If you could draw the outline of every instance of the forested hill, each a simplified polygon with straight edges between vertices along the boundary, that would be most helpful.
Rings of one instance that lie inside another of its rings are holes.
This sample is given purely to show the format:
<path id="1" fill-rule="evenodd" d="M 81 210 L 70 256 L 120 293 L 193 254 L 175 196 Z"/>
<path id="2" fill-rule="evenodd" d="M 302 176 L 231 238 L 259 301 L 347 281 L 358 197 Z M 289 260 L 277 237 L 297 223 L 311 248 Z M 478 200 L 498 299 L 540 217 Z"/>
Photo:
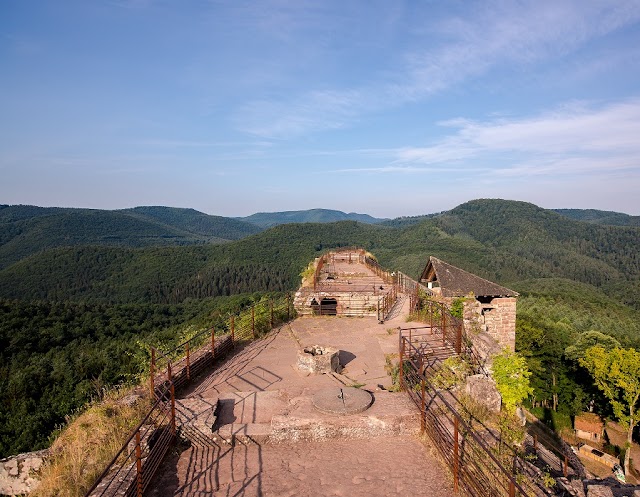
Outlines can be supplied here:
<path id="1" fill-rule="evenodd" d="M 85 209 L 47 208 L 20 206 L 0 206 L 0 269 L 32 254 L 55 247 L 89 245 L 141 247 L 145 246 L 186 245 L 209 243 L 220 243 L 241 238 L 260 231 L 257 226 L 234 219 L 208 215 L 194 210 L 163 207 L 142 207 L 117 211 Z"/>
<path id="2" fill-rule="evenodd" d="M 263 228 L 267 228 L 281 224 L 298 223 L 328 223 L 342 221 L 355 221 L 370 224 L 376 224 L 387 220 L 383 219 L 378 219 L 366 214 L 350 213 L 345 213 L 341 211 L 325 209 L 309 209 L 311 210 L 256 213 L 246 217 L 238 218 L 239 219 L 254 224 Z"/>
<path id="3" fill-rule="evenodd" d="M 522 202 L 494 200 L 478 200 L 466 203 L 444 214 L 399 228 L 358 223 L 350 221 L 326 224 L 284 224 L 232 243 L 202 246 L 134 248 L 82 246 L 41 251 L 0 271 L 0 297 L 24 299 L 86 299 L 115 302 L 132 302 L 177 303 L 189 298 L 198 298 L 262 290 L 293 290 L 298 286 L 299 273 L 313 256 L 329 248 L 351 245 L 363 246 L 377 255 L 383 265 L 415 276 L 422 268 L 431 254 L 501 283 L 517 282 L 524 279 L 553 277 L 565 278 L 595 286 L 631 305 L 639 306 L 640 259 L 638 255 L 640 228 L 603 226 L 573 221 L 555 212 Z"/>
<path id="4" fill-rule="evenodd" d="M 640 226 L 640 216 L 632 216 L 627 214 L 610 211 L 606 211 L 591 209 L 553 209 L 557 212 L 569 218 L 596 224 L 601 224 L 617 226 Z"/>

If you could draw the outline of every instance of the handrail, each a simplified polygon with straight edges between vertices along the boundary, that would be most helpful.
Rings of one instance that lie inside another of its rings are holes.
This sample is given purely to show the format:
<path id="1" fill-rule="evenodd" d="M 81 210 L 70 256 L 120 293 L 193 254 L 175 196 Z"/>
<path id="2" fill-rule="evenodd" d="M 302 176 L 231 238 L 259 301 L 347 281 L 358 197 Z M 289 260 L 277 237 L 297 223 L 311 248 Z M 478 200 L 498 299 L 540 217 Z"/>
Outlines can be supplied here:
<path id="1" fill-rule="evenodd" d="M 216 337 L 214 328 L 206 329 L 169 351 L 162 351 L 152 346 L 151 376 L 151 393 L 155 401 L 147 413 L 109 464 L 86 493 L 85 497 L 104 495 L 112 485 L 117 485 L 119 489 L 126 487 L 124 495 L 134 495 L 141 497 L 176 435 L 175 392 L 178 388 L 193 379 L 191 373 L 201 372 L 206 367 L 214 363 L 239 340 L 249 340 L 257 338 L 256 328 L 256 306 L 261 306 L 260 310 L 268 313 L 268 325 L 272 328 L 291 319 L 294 315 L 291 296 L 287 294 L 276 307 L 273 299 L 257 304 L 229 317 L 231 330 L 222 337 Z M 156 385 L 154 381 L 156 352 L 167 359 L 166 379 Z M 205 343 L 191 351 L 189 345 L 195 339 L 209 332 L 213 333 L 209 351 L 209 344 Z M 186 356 L 174 362 L 169 355 L 182 347 L 186 346 Z M 162 426 L 161 433 L 155 439 L 151 429 L 158 430 L 157 424 Z M 173 370 L 173 366 L 186 360 L 186 364 L 180 369 Z M 191 353 L 196 357 L 191 364 L 189 360 Z M 143 456 L 143 445 L 148 452 Z M 242 326 L 243 319 L 249 324 Z M 236 321 L 242 324 L 235 328 Z M 156 419 L 152 417 L 157 414 L 161 417 Z"/>
<path id="2" fill-rule="evenodd" d="M 148 446 L 153 435 L 149 433 L 149 426 L 156 428 L 157 420 L 150 421 L 156 411 L 163 411 L 165 415 L 163 419 L 166 419 L 167 414 L 171 416 L 169 423 L 165 428 L 169 428 L 171 432 L 170 440 L 165 436 L 163 440 L 164 444 L 158 443 L 160 436 L 154 442 L 146 456 L 146 460 L 161 458 L 175 436 L 175 410 L 166 408 L 167 401 L 173 406 L 175 395 L 174 385 L 171 383 L 165 387 L 164 394 L 158 397 L 145 416 L 136 427 L 94 483 L 85 494 L 86 497 L 91 495 L 95 497 L 104 495 L 116 479 L 112 478 L 99 493 L 95 492 L 101 484 L 105 483 L 105 477 L 114 471 L 117 476 L 127 465 L 132 466 L 134 456 L 140 464 L 136 464 L 136 473 L 135 478 L 118 478 L 118 487 L 125 485 L 130 489 L 133 485 L 140 486 L 143 478 L 142 465 L 141 433 L 144 433 Z M 135 444 L 132 450 L 131 445 L 135 438 Z M 127 475 L 131 475 L 131 468 L 127 471 Z M 120 459 L 124 459 L 121 464 L 117 464 Z M 141 492 L 145 488 L 140 488 Z"/>
<path id="3" fill-rule="evenodd" d="M 406 386 L 407 374 L 404 369 L 408 362 L 414 370 L 410 374 L 419 380 L 421 388 L 421 418 L 426 417 L 429 407 L 425 401 L 426 390 L 428 389 L 432 400 L 428 404 L 432 404 L 433 399 L 437 398 L 440 403 L 445 406 L 449 413 L 454 419 L 454 433 L 453 448 L 454 454 L 452 463 L 454 474 L 454 487 L 458 487 L 460 480 L 460 472 L 465 470 L 460 465 L 460 450 L 458 438 L 460 428 L 473 439 L 500 472 L 507 478 L 509 485 L 509 495 L 514 497 L 516 489 L 524 497 L 530 496 L 519 484 L 514 475 L 509 472 L 495 456 L 485 442 L 465 420 L 455 408 L 433 385 L 422 371 L 422 365 L 416 365 L 412 359 L 405 359 L 405 352 L 407 347 L 414 349 L 422 361 L 422 356 L 417 348 L 413 345 L 408 337 L 400 334 L 400 383 L 414 401 L 414 391 Z M 441 452 L 448 450 L 440 439 L 433 435 L 432 439 Z M 466 485 L 471 495 L 483 495 L 474 493 L 473 489 Z M 518 456 L 514 452 L 514 463 L 518 460 Z M 424 421 L 421 428 L 425 431 L 427 430 Z M 450 454 L 446 454 L 444 459 L 451 459 Z"/>

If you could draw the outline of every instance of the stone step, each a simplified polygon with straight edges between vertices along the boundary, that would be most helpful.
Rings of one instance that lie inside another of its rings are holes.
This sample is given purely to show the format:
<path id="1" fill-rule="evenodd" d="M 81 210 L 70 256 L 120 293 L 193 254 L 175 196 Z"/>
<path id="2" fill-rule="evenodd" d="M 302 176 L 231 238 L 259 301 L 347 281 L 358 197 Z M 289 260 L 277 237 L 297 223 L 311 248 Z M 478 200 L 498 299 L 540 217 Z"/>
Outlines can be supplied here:
<path id="1" fill-rule="evenodd" d="M 416 414 L 405 413 L 396 415 L 373 416 L 364 414 L 347 416 L 319 417 L 318 416 L 300 417 L 278 415 L 274 417 L 271 423 L 233 423 L 221 426 L 218 430 L 209 435 L 214 442 L 232 445 L 241 444 L 245 445 L 305 441 L 320 441 L 338 438 L 366 438 L 417 435 L 419 427 Z"/>
<path id="2" fill-rule="evenodd" d="M 338 438 L 362 438 L 367 439 L 377 437 L 402 436 L 413 436 L 419 433 L 419 421 L 416 413 L 407 413 L 395 415 L 387 415 L 379 416 L 363 413 L 358 415 L 321 417 L 314 416 L 308 417 L 274 416 L 271 425 L 271 432 L 268 442 L 275 443 L 305 441 L 321 441 Z"/>
<path id="3" fill-rule="evenodd" d="M 220 442 L 225 444 L 234 445 L 238 444 L 249 445 L 253 444 L 257 445 L 261 445 L 269 441 L 271 433 L 271 424 L 267 423 L 233 423 L 221 426 L 217 431 L 212 434 L 212 437 L 215 442 Z"/>

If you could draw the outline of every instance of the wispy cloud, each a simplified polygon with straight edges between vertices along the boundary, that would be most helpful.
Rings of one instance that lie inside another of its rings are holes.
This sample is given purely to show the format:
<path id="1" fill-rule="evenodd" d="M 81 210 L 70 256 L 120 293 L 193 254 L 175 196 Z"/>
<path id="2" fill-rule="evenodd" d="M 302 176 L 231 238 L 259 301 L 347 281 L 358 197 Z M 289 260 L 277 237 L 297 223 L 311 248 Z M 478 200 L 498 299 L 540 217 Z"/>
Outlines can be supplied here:
<path id="1" fill-rule="evenodd" d="M 314 91 L 290 101 L 274 101 L 264 100 L 250 102 L 239 109 L 234 120 L 237 127 L 254 135 L 277 139 L 298 135 L 305 132 L 327 129 L 337 129 L 342 127 L 352 120 L 356 116 L 358 109 L 362 107 L 363 95 L 353 89 L 343 91 Z"/>
<path id="2" fill-rule="evenodd" d="M 493 162 L 495 171 L 504 176 L 514 176 L 567 173 L 574 174 L 640 168 L 640 142 L 637 138 L 640 134 L 640 99 L 626 101 L 598 107 L 575 103 L 538 116 L 520 119 L 501 119 L 485 121 L 456 120 L 440 124 L 457 127 L 458 131 L 427 147 L 404 148 L 397 151 L 396 164 L 454 165 L 460 162 L 482 164 Z"/>
<path id="3" fill-rule="evenodd" d="M 144 139 L 133 142 L 134 145 L 138 145 L 163 148 L 215 148 L 238 147 L 270 147 L 273 143 L 265 141 L 237 142 L 195 141 L 157 138 L 159 139 Z"/>
<path id="4" fill-rule="evenodd" d="M 481 76 L 503 64 L 525 66 L 552 58 L 558 58 L 579 48 L 591 40 L 640 21 L 640 10 L 637 0 L 628 0 L 614 3 L 593 1 L 539 2 L 495 2 L 472 5 L 465 9 L 465 17 L 422 19 L 405 19 L 409 26 L 398 23 L 397 30 L 420 30 L 418 41 L 414 41 L 401 57 L 386 62 L 386 75 L 363 75 L 361 84 L 345 88 L 319 88 L 294 92 L 286 98 L 271 98 L 251 101 L 241 106 L 235 114 L 234 123 L 239 130 L 271 138 L 285 138 L 319 130 L 336 129 L 349 125 L 367 113 L 399 106 L 436 95 L 471 78 Z M 275 14 L 260 19 L 271 27 Z"/>

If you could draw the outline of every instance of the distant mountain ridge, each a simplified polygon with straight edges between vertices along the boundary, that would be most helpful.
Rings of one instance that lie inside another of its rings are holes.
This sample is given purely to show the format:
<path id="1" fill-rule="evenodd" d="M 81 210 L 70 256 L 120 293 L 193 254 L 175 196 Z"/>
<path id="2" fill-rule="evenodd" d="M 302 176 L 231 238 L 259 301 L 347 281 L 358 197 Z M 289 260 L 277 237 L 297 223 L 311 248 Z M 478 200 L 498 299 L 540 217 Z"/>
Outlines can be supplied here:
<path id="1" fill-rule="evenodd" d="M 388 220 L 373 217 L 367 214 L 351 213 L 346 213 L 338 210 L 322 209 L 314 209 L 295 211 L 269 212 L 262 212 L 253 214 L 249 216 L 237 218 L 237 219 L 254 224 L 263 228 L 267 228 L 282 224 L 301 223 L 326 223 L 342 221 L 352 221 L 361 222 L 367 224 L 378 224 Z"/>
<path id="2" fill-rule="evenodd" d="M 0 246 L 0 297 L 24 299 L 107 298 L 109 301 L 177 303 L 187 298 L 215 297 L 240 292 L 294 290 L 299 282 L 299 272 L 316 255 L 329 248 L 356 245 L 373 251 L 383 265 L 414 275 L 423 268 L 430 254 L 505 286 L 524 279 L 550 277 L 565 278 L 604 288 L 625 303 L 640 308 L 640 260 L 637 259 L 637 247 L 640 246 L 640 228 L 587 224 L 525 202 L 485 199 L 468 202 L 438 216 L 410 219 L 398 227 L 350 221 L 276 225 L 250 237 L 221 244 L 194 242 L 194 237 L 178 246 L 184 239 L 153 238 L 153 231 L 142 240 L 140 230 L 151 229 L 159 225 L 149 223 L 149 209 L 157 217 L 172 222 L 167 216 L 188 216 L 195 224 L 207 216 L 192 210 L 173 210 L 168 208 L 135 208 L 135 215 L 109 211 L 54 214 L 56 231 L 38 224 L 47 219 L 42 216 L 21 221 L 26 234 L 13 233 L 9 240 Z M 100 244 L 96 233 L 116 235 L 109 229 L 109 220 L 122 221 L 123 215 L 136 239 Z M 88 224 L 100 228 L 90 232 L 92 243 L 80 244 Z M 40 250 L 27 246 L 32 240 Z"/>
<path id="3" fill-rule="evenodd" d="M 572 219 L 591 223 L 615 226 L 640 226 L 640 216 L 632 216 L 627 214 L 611 211 L 605 211 L 593 209 L 552 209 L 556 212 Z"/>
<path id="4" fill-rule="evenodd" d="M 512 211 L 515 205 L 521 206 L 509 233 L 517 233 L 535 217 L 554 215 L 553 225 L 563 220 L 580 220 L 595 226 L 640 227 L 640 217 L 608 211 L 569 209 L 545 210 L 523 202 L 489 199 L 468 202 L 450 211 L 418 216 L 382 219 L 365 214 L 351 213 L 327 209 L 316 209 L 255 214 L 239 218 L 231 218 L 206 214 L 193 209 L 158 206 L 143 206 L 118 210 L 108 210 L 17 205 L 0 205 L 0 270 L 36 253 L 57 248 L 83 246 L 128 247 L 132 248 L 216 244 L 240 240 L 276 226 L 294 223 L 330 223 L 350 221 L 381 228 L 407 229 L 428 223 L 444 227 L 444 232 L 451 230 L 459 237 L 475 238 L 490 244 L 500 243 L 500 238 L 510 234 L 504 231 L 496 234 L 495 229 L 501 223 L 485 223 L 480 219 L 474 220 L 463 234 L 457 227 L 466 211 L 483 210 L 504 209 Z M 457 212 L 455 225 L 451 225 L 452 214 Z M 532 237 L 531 231 L 522 235 Z M 575 230 L 572 224 L 565 229 Z M 479 232 L 473 227 L 483 226 Z"/>
<path id="5" fill-rule="evenodd" d="M 51 208 L 18 205 L 14 206 L 0 206 L 0 269 L 34 253 L 53 248 L 86 245 L 138 247 L 212 243 L 216 244 L 240 239 L 262 230 L 254 225 L 230 218 L 208 215 L 194 210 L 163 207 L 139 207 L 114 211 L 93 209 Z"/>

